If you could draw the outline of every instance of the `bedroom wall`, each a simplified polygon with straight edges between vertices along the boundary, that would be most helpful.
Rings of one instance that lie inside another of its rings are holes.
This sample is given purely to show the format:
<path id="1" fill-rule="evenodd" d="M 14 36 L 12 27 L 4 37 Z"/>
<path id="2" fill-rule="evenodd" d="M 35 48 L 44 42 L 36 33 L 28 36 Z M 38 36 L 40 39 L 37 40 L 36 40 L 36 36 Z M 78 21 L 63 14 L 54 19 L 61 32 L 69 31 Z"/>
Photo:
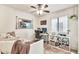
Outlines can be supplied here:
<path id="1" fill-rule="evenodd" d="M 36 24 L 37 26 L 37 22 L 36 22 L 38 18 L 39 17 L 36 17 L 33 15 L 29 13 L 23 12 L 9 7 L 2 5 L 0 5 L 0 34 L 3 33 L 10 32 L 11 31 L 15 31 L 17 35 L 17 36 L 22 37 L 28 39 L 33 39 L 34 29 L 38 28 L 37 27 Z M 16 31 L 16 16 L 27 19 L 32 20 L 33 20 L 33 29 L 17 29 Z"/>
<path id="2" fill-rule="evenodd" d="M 40 17 L 40 22 L 41 20 L 47 20 L 47 25 L 45 26 L 44 27 L 47 27 L 49 35 L 50 33 L 53 33 L 51 32 L 51 21 L 53 18 L 61 17 L 61 16 L 64 16 L 67 15 L 67 16 L 73 15 L 74 13 L 77 14 L 78 12 L 76 12 L 77 11 L 77 6 L 66 9 L 64 9 L 51 14 L 42 17 Z M 71 49 L 78 50 L 78 20 L 69 20 L 69 28 L 70 28 L 70 47 L 71 47 Z M 40 27 L 43 27 L 43 25 L 41 26 L 40 23 L 39 24 Z M 74 10 L 76 10 L 74 11 Z M 74 9 L 75 8 L 75 9 Z"/>
<path id="3" fill-rule="evenodd" d="M 79 4 L 78 6 L 78 54 L 79 52 Z"/>

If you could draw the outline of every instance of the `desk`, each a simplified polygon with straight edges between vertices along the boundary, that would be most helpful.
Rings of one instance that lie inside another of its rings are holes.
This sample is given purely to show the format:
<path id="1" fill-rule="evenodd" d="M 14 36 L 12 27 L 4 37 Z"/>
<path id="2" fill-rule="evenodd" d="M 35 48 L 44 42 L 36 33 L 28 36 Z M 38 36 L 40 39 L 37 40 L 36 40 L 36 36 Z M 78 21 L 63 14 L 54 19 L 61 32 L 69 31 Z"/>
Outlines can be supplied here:
<path id="1" fill-rule="evenodd" d="M 44 39 L 44 42 L 48 43 L 49 41 L 49 34 L 45 33 L 43 33 L 39 34 L 43 37 L 40 39 Z"/>

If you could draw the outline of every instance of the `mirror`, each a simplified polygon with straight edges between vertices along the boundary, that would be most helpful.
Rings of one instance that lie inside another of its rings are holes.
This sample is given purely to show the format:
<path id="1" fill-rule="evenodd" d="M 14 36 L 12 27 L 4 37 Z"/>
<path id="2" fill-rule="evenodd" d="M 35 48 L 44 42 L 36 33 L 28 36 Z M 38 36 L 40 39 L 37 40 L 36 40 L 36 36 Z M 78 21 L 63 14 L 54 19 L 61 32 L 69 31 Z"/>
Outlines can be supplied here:
<path id="1" fill-rule="evenodd" d="M 22 18 L 18 18 L 17 16 L 17 20 L 16 29 L 32 29 L 33 27 L 32 20 Z"/>

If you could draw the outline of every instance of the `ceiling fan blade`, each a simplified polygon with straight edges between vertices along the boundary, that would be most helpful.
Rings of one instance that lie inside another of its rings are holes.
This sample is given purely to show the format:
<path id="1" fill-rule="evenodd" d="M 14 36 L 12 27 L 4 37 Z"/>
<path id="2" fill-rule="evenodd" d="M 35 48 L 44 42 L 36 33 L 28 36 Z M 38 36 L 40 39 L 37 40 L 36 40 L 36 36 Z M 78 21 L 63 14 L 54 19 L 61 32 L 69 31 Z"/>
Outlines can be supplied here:
<path id="1" fill-rule="evenodd" d="M 37 11 L 35 10 L 33 11 L 30 12 L 33 13 Z"/>
<path id="2" fill-rule="evenodd" d="M 49 5 L 45 4 L 44 8 L 47 8 L 48 6 Z"/>
<path id="3" fill-rule="evenodd" d="M 32 8 L 36 9 L 36 7 L 34 6 L 29 6 Z"/>
<path id="4" fill-rule="evenodd" d="M 45 11 L 43 12 L 50 13 L 50 11 L 46 10 L 42 10 Z"/>

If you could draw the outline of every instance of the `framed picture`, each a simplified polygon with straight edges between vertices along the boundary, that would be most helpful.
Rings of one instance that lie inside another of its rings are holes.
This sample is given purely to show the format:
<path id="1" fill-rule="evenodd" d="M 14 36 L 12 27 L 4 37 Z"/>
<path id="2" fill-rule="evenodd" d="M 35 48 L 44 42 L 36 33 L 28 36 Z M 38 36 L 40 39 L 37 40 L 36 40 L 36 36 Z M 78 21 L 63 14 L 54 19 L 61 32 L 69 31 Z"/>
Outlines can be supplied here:
<path id="1" fill-rule="evenodd" d="M 46 20 L 42 20 L 41 22 L 40 20 L 40 25 L 46 25 L 47 23 L 47 21 Z"/>
<path id="2" fill-rule="evenodd" d="M 21 18 L 20 19 L 17 15 L 16 17 L 16 29 L 32 29 L 33 27 L 32 20 Z"/>

